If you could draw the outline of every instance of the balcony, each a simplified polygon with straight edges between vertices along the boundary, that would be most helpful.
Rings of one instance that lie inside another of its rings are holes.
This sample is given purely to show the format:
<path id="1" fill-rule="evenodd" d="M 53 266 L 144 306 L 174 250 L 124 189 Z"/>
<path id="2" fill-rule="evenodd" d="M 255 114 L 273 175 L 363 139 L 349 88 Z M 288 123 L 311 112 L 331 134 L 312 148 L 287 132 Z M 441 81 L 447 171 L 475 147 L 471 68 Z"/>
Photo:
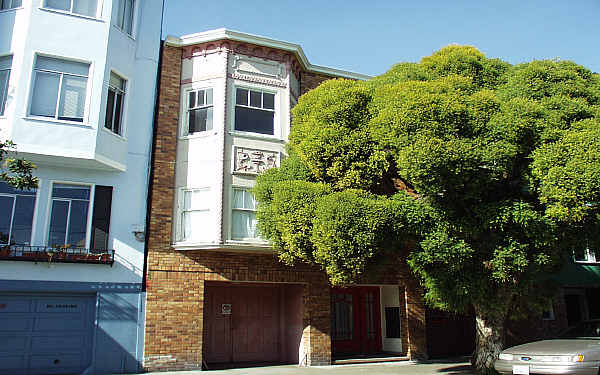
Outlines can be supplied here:
<path id="1" fill-rule="evenodd" d="M 95 250 L 83 248 L 39 246 L 19 245 L 5 245 L 0 248 L 0 260 L 39 262 L 52 263 L 52 262 L 61 263 L 75 263 L 102 264 L 113 266 L 115 250 Z"/>

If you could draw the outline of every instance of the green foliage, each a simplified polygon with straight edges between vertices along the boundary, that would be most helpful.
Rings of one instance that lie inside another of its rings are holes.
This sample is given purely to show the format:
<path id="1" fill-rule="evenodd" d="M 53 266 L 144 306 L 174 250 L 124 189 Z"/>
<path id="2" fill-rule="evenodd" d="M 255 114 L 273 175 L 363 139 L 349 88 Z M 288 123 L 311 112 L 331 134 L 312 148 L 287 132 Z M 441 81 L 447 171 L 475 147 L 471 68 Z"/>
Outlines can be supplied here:
<path id="1" fill-rule="evenodd" d="M 489 59 L 473 47 L 449 46 L 416 63 L 401 63 L 369 82 L 330 80 L 301 97 L 293 112 L 294 121 L 290 137 L 289 158 L 282 166 L 259 177 L 256 191 L 259 201 L 259 223 L 262 233 L 269 238 L 288 264 L 296 259 L 321 265 L 333 283 L 351 283 L 387 256 L 404 253 L 411 247 L 407 262 L 426 288 L 427 302 L 448 310 L 463 311 L 475 306 L 477 311 L 496 314 L 532 310 L 524 301 L 533 300 L 535 306 L 542 306 L 548 294 L 540 288 L 546 276 L 562 264 L 574 249 L 598 240 L 581 234 L 600 230 L 600 77 L 569 61 L 535 61 L 514 66 L 496 59 Z"/>
<path id="2" fill-rule="evenodd" d="M 18 189 L 27 189 L 36 188 L 38 184 L 38 178 L 33 176 L 33 170 L 37 167 L 31 162 L 23 159 L 15 158 L 7 158 L 9 152 L 16 152 L 16 146 L 10 139 L 5 141 L 0 141 L 0 179 L 6 182 L 10 185 Z"/>

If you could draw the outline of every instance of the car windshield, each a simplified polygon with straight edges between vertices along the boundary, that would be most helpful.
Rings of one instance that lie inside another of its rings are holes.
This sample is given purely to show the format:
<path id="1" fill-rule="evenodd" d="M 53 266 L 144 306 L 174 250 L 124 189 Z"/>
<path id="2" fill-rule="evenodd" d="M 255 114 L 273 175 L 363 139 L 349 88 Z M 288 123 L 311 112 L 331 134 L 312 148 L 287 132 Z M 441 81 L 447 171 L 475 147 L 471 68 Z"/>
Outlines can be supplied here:
<path id="1" fill-rule="evenodd" d="M 579 323 L 575 326 L 569 329 L 560 335 L 559 338 L 566 339 L 579 339 L 577 338 L 585 339 L 589 339 L 591 338 L 596 339 L 600 339 L 600 321 L 585 321 Z"/>

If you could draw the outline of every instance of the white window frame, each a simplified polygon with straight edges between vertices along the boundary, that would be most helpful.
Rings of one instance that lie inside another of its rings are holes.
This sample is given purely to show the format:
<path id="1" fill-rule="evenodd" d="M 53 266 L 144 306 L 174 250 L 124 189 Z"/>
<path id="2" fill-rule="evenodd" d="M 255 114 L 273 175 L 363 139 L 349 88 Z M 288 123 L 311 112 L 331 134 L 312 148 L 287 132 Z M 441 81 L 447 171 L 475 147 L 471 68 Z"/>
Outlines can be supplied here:
<path id="1" fill-rule="evenodd" d="M 8 91 L 11 73 L 12 71 L 12 55 L 6 55 L 4 56 L 0 56 L 0 58 L 3 58 L 10 57 L 11 62 L 11 66 L 7 69 L 4 69 L 0 70 L 0 72 L 8 72 L 5 87 L 0 87 L 0 117 L 4 116 L 6 108 L 6 105 L 8 97 Z"/>
<path id="2" fill-rule="evenodd" d="M 280 111 L 278 103 L 279 103 L 279 90 L 255 86 L 234 84 L 233 89 L 232 124 L 232 132 L 239 134 L 263 138 L 280 138 L 281 130 L 279 124 L 279 115 Z M 236 122 L 235 120 L 237 107 L 241 107 L 264 111 L 268 111 L 273 113 L 273 135 L 236 129 Z M 250 91 L 261 92 L 261 109 L 250 105 Z M 238 89 L 247 90 L 248 92 L 248 105 L 237 105 L 237 93 Z M 274 109 L 268 109 L 262 108 L 264 104 L 264 93 L 271 94 L 274 96 Z"/>
<path id="3" fill-rule="evenodd" d="M 125 128 L 124 119 L 126 102 L 128 87 L 128 80 L 121 75 L 111 70 L 109 74 L 108 89 L 106 100 L 105 120 L 103 125 L 104 129 L 116 135 L 123 136 Z M 110 128 L 106 127 L 106 115 L 108 112 L 108 99 L 110 91 L 114 92 L 115 101 L 113 102 L 112 115 L 112 122 Z M 115 131 L 115 126 L 114 122 L 117 109 L 116 99 L 120 93 L 121 97 L 120 118 L 118 131 Z M 113 74 L 121 80 L 123 84 L 123 88 L 117 87 L 110 84 L 110 76 Z"/>
<path id="4" fill-rule="evenodd" d="M 62 185 L 85 186 L 90 187 L 90 193 L 87 217 L 86 230 L 85 249 L 90 249 L 93 209 L 93 204 L 95 197 L 95 185 L 97 184 L 82 182 L 64 181 L 53 180 L 50 183 L 46 216 L 46 226 L 44 242 L 46 246 L 52 246 L 53 244 L 49 243 L 51 224 L 51 218 L 53 202 L 53 189 L 55 185 Z M 68 236 L 68 231 L 69 217 L 67 219 L 66 236 Z M 57 198 L 57 200 L 71 200 L 68 198 Z M 69 215 L 70 217 L 70 204 L 69 206 Z"/>
<path id="5" fill-rule="evenodd" d="M 260 236 L 252 237 L 238 238 L 234 237 L 233 229 L 234 223 L 234 211 L 247 212 L 253 212 L 256 220 L 256 214 L 257 210 L 256 205 L 256 197 L 251 193 L 252 187 L 240 186 L 233 186 L 230 190 L 230 214 L 229 237 L 230 241 L 235 242 L 251 242 L 260 244 L 264 244 L 269 243 Z M 255 203 L 255 209 L 242 208 L 238 208 L 234 207 L 234 190 L 241 190 L 246 192 L 252 195 Z"/>
<path id="6" fill-rule="evenodd" d="M 184 101 L 185 115 L 185 120 L 183 126 L 182 134 L 185 136 L 193 136 L 209 132 L 214 130 L 215 126 L 214 115 L 215 108 L 214 101 L 215 97 L 214 95 L 215 89 L 211 86 L 207 86 L 205 87 L 191 88 L 185 91 Z M 190 111 L 199 109 L 208 108 L 213 107 L 213 115 L 211 124 L 211 128 L 203 131 L 199 131 L 191 133 L 189 131 Z M 190 107 L 189 104 L 189 98 L 191 94 L 195 92 L 196 94 L 201 91 L 204 91 L 204 105 L 200 106 Z M 212 90 L 212 102 L 210 105 L 206 105 L 206 91 Z"/>
<path id="7" fill-rule="evenodd" d="M 30 238 L 28 244 L 19 244 L 22 245 L 31 245 L 33 236 L 34 235 L 36 214 L 37 209 L 38 199 L 39 190 L 37 188 L 34 195 L 22 194 L 0 193 L 0 197 L 8 197 L 13 198 L 13 203 L 10 221 L 9 233 L 8 244 L 10 244 L 10 240 L 12 237 L 13 232 L 14 218 L 16 207 L 17 196 L 22 195 L 28 197 L 34 197 L 34 211 L 32 215 L 32 224 Z M 7 245 L 0 242 L 0 246 Z"/>
<path id="8" fill-rule="evenodd" d="M 206 212 L 209 216 L 211 211 L 210 207 L 206 208 L 196 209 L 185 209 L 185 194 L 189 192 L 201 191 L 209 193 L 211 191 L 210 187 L 190 188 L 183 187 L 179 189 L 178 199 L 177 226 L 177 242 L 189 243 L 194 242 L 200 242 L 185 238 L 185 213 L 190 212 Z M 206 241 L 199 241 L 202 242 L 208 242 Z"/>
<path id="9" fill-rule="evenodd" d="M 600 259 L 598 259 L 600 256 L 596 251 L 592 251 L 591 249 L 587 248 L 584 251 L 584 259 L 580 260 L 576 260 L 576 255 L 574 252 L 573 256 L 573 260 L 574 259 L 576 263 L 600 263 Z"/>
<path id="10" fill-rule="evenodd" d="M 64 122 L 74 124 L 87 125 L 90 97 L 90 78 L 92 75 L 92 66 L 91 62 L 78 60 L 55 56 L 40 54 L 35 54 L 31 86 L 30 90 L 28 110 L 28 117 L 56 122 Z M 86 86 L 84 102 L 84 108 L 82 121 L 59 119 L 59 111 L 60 107 L 62 86 L 64 75 L 75 77 L 86 78 Z M 38 72 L 46 73 L 59 74 L 60 76 L 54 117 L 44 116 L 32 114 L 32 105 L 35 94 L 35 88 Z M 36 68 L 37 61 L 38 57 L 46 57 L 54 59 L 78 63 L 87 64 L 88 66 L 88 74 L 84 75 L 61 72 Z"/>
<path id="11" fill-rule="evenodd" d="M 113 22 L 113 25 L 122 32 L 133 38 L 134 36 L 134 32 L 136 25 L 136 20 L 137 0 L 115 0 L 113 4 L 116 4 L 116 9 L 115 22 Z M 126 15 L 125 13 L 126 5 L 125 7 L 127 1 L 131 1 L 132 5 L 131 22 L 131 30 L 125 30 L 125 19 Z M 123 10 L 123 15 L 121 19 L 117 19 L 122 8 Z"/>
<path id="12" fill-rule="evenodd" d="M 46 9 L 56 12 L 72 15 L 79 17 L 97 19 L 102 3 L 101 5 L 102 0 L 96 0 L 96 10 L 94 14 L 90 16 L 85 14 L 77 13 L 73 11 L 75 1 L 78 1 L 76 0 L 69 0 L 70 2 L 70 10 L 65 10 L 51 7 L 47 5 L 47 0 L 43 0 L 43 8 Z"/>
<path id="13" fill-rule="evenodd" d="M 0 0 L 0 11 L 21 8 L 23 0 Z M 7 7 L 3 7 L 3 5 L 5 2 L 11 4 Z M 15 5 L 15 3 L 17 3 L 20 5 Z"/>

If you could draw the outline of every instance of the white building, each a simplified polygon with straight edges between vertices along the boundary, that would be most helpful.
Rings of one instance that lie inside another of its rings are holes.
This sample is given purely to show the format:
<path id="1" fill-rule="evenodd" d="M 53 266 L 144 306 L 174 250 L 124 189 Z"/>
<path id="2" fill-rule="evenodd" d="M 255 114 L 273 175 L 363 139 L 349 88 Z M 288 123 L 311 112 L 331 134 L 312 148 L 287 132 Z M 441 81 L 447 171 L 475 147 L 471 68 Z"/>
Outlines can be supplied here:
<path id="1" fill-rule="evenodd" d="M 38 167 L 34 174 L 40 179 L 38 190 L 31 192 L 15 191 L 0 181 L 0 345 L 0 374 L 110 373 L 135 372 L 140 369 L 143 349 L 144 299 L 142 284 L 147 193 L 161 26 L 162 2 L 133 0 L 1 0 L 0 5 L 0 138 L 13 140 L 18 146 L 18 156 L 33 161 Z"/>

